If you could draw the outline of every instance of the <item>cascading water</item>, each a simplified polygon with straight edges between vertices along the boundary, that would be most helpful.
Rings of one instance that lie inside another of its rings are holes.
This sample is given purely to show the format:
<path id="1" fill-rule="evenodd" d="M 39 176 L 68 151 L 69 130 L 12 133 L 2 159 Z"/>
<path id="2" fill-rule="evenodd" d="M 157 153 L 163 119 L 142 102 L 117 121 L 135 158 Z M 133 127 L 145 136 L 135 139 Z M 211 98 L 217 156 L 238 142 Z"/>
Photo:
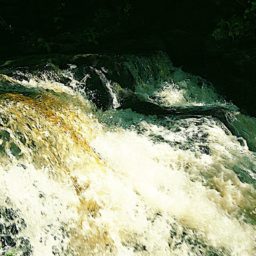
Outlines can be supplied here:
<path id="1" fill-rule="evenodd" d="M 256 256 L 256 192 L 255 188 L 256 156 L 253 150 L 256 138 L 255 119 L 237 113 L 237 109 L 233 106 L 234 113 L 228 118 L 236 131 L 237 137 L 217 118 L 210 115 L 183 118 L 172 116 L 159 117 L 155 115 L 140 114 L 130 109 L 114 108 L 119 106 L 118 93 L 120 86 L 107 77 L 108 70 L 104 66 L 96 71 L 109 94 L 115 107 L 102 111 L 87 99 L 86 82 L 90 76 L 82 66 L 70 65 L 66 70 L 26 72 L 19 68 L 13 69 L 0 77 L 0 151 L 1 166 L 0 185 L 0 255 L 42 256 L 59 255 L 81 256 L 98 255 L 219 256 Z M 173 66 L 164 54 L 148 57 L 125 56 L 123 62 L 136 81 L 135 93 L 140 98 L 166 107 L 177 106 L 230 106 L 202 79 L 185 73 Z M 78 71 L 82 74 L 78 80 Z"/>

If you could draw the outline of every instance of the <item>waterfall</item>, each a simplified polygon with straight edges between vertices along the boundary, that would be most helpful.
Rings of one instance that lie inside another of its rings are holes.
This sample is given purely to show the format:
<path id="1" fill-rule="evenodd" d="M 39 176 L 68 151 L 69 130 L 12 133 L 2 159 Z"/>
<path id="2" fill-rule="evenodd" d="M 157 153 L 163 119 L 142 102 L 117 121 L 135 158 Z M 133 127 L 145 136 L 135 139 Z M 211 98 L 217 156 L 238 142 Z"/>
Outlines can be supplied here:
<path id="1" fill-rule="evenodd" d="M 26 63 L 22 66 L 1 68 L 0 87 L 0 244 L 0 255 L 41 256 L 55 255 L 78 256 L 101 255 L 140 256 L 252 256 L 256 254 L 256 155 L 254 151 L 256 139 L 255 118 L 240 114 L 238 108 L 216 93 L 213 86 L 202 78 L 184 72 L 179 68 L 174 67 L 166 55 L 161 53 L 149 56 L 121 56 L 110 60 L 118 63 L 115 67 L 105 62 L 75 63 L 71 59 L 63 69 L 48 63 L 42 67 L 27 68 Z M 211 106 L 225 106 L 232 110 L 226 114 L 235 133 L 214 115 L 200 115 L 181 118 L 174 115 L 161 116 L 142 114 L 131 109 L 120 107 L 124 93 L 133 94 L 140 99 L 162 107 L 204 108 Z M 134 81 L 134 87 L 129 85 Z"/>

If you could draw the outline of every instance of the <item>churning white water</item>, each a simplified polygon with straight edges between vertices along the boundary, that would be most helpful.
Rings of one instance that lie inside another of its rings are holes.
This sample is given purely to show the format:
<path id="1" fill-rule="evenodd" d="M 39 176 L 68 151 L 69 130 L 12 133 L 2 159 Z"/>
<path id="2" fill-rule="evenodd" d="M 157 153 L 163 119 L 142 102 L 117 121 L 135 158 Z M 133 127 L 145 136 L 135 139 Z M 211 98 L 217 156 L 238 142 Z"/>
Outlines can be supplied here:
<path id="1" fill-rule="evenodd" d="M 104 112 L 95 108 L 80 91 L 79 82 L 72 77 L 72 86 L 68 87 L 46 74 L 45 77 L 28 74 L 26 80 L 4 75 L 0 77 L 1 92 L 0 97 L 0 188 L 0 255 L 44 256 L 57 255 L 83 256 L 92 255 L 149 256 L 256 256 L 256 192 L 255 188 L 256 154 L 248 149 L 247 143 L 254 143 L 256 132 L 254 119 L 237 114 L 232 117 L 243 135 L 250 124 L 250 134 L 245 138 L 234 136 L 217 118 L 206 116 L 185 118 L 146 116 L 127 109 L 110 109 Z M 141 97 L 165 106 L 181 106 L 216 104 L 223 105 L 227 104 L 205 81 L 174 68 L 165 56 L 158 55 L 153 58 L 127 56 L 126 63 L 137 81 L 136 92 Z M 114 104 L 118 104 L 111 86 L 111 81 L 107 81 Z M 65 76 L 71 77 L 72 69 L 64 71 Z"/>

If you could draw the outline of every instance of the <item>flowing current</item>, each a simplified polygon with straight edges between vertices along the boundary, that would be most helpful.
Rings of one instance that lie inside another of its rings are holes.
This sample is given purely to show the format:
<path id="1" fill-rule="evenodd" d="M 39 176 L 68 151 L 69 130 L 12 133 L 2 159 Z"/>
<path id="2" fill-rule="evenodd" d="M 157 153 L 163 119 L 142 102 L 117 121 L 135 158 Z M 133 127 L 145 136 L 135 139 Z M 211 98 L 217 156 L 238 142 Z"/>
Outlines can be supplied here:
<path id="1" fill-rule="evenodd" d="M 83 90 L 89 76 L 85 71 L 80 81 L 75 75 L 80 66 L 70 65 L 63 70 L 28 72 L 21 68 L 13 68 L 11 72 L 3 73 L 0 78 L 0 255 L 16 256 L 48 256 L 52 255 L 83 256 L 91 255 L 150 256 L 256 256 L 256 250 L 256 156 L 254 152 L 256 136 L 256 119 L 240 114 L 237 108 L 217 95 L 210 84 L 198 77 L 185 73 L 181 69 L 175 68 L 163 53 L 151 57 L 125 56 L 123 62 L 136 80 L 135 95 L 165 107 L 180 106 L 231 106 L 235 110 L 227 116 L 237 132 L 235 136 L 218 118 L 210 115 L 184 118 L 172 116 L 159 117 L 154 115 L 140 114 L 130 109 L 117 108 L 119 104 L 116 92 L 118 85 L 105 76 L 109 71 L 107 66 L 95 71 L 109 92 L 113 107 L 104 111 L 96 107 L 88 98 L 89 93 Z"/>

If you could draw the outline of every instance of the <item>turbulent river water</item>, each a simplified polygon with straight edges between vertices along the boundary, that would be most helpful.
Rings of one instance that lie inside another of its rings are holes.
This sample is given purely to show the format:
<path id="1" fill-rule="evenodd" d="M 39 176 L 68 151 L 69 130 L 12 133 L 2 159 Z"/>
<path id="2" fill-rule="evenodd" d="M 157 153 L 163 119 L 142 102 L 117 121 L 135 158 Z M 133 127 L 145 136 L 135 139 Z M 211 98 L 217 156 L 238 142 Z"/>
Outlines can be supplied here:
<path id="1" fill-rule="evenodd" d="M 80 256 L 94 255 L 183 256 L 256 256 L 256 192 L 255 188 L 256 158 L 254 151 L 256 136 L 256 119 L 239 113 L 237 108 L 216 94 L 212 86 L 201 78 L 185 73 L 180 68 L 175 68 L 165 55 L 158 54 L 150 57 L 124 56 L 124 62 L 136 81 L 135 93 L 141 98 L 165 107 L 180 106 L 231 106 L 232 112 L 226 114 L 237 133 L 232 132 L 217 118 L 210 115 L 182 118 L 167 116 L 143 115 L 129 109 L 118 108 L 119 104 L 112 81 L 107 79 L 104 74 L 108 72 L 106 67 L 96 71 L 108 89 L 113 101 L 113 107 L 104 111 L 96 107 L 88 98 L 81 85 L 88 76 L 84 73 L 84 79 L 77 80 L 74 75 L 79 66 L 70 65 L 61 71 L 61 76 L 67 78 L 66 84 L 58 79 L 60 75 L 50 71 L 26 72 L 14 67 L 12 75 L 2 74 L 0 80 L 0 255 L 43 256 L 57 255 Z"/>

